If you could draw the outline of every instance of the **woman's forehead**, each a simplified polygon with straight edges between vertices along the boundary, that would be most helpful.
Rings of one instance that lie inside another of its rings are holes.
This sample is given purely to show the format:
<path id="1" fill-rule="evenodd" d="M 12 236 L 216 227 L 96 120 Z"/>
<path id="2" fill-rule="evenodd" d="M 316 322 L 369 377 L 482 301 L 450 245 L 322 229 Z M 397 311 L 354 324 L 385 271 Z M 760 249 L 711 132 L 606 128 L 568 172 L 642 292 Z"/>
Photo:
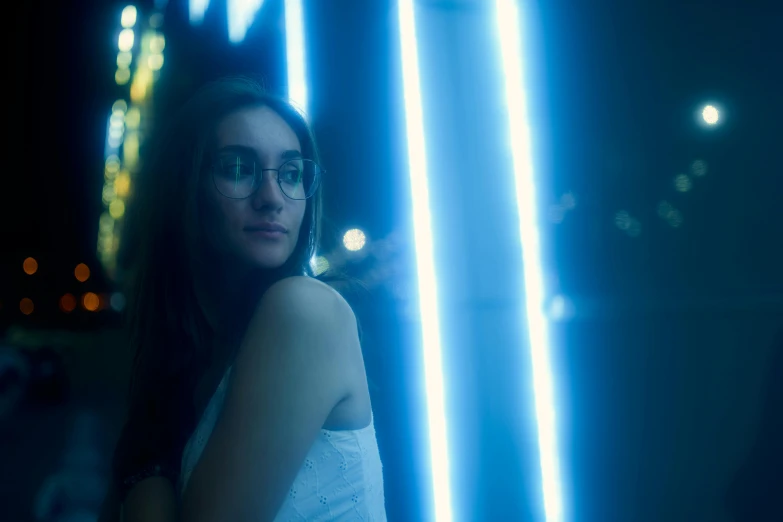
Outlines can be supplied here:
<path id="1" fill-rule="evenodd" d="M 296 134 L 290 126 L 282 117 L 269 107 L 263 106 L 240 109 L 231 113 L 221 120 L 216 129 L 216 146 L 217 150 L 234 148 L 254 153 L 260 159 L 280 158 L 291 155 L 291 151 L 301 151 L 301 144 Z"/>

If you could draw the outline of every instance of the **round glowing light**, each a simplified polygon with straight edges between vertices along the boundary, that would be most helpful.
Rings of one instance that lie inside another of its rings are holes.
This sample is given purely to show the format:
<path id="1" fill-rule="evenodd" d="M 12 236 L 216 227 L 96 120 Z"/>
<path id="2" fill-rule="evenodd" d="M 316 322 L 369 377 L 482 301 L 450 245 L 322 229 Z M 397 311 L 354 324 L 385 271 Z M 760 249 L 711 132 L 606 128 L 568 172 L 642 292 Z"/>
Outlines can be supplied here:
<path id="1" fill-rule="evenodd" d="M 147 63 L 149 68 L 154 71 L 160 70 L 162 68 L 164 61 L 163 55 L 158 53 L 159 54 L 152 54 L 148 56 Z"/>
<path id="2" fill-rule="evenodd" d="M 689 176 L 682 174 L 678 174 L 674 179 L 674 185 L 676 190 L 680 192 L 688 192 L 692 187 L 692 182 Z"/>
<path id="3" fill-rule="evenodd" d="M 132 62 L 132 54 L 129 52 L 119 52 L 117 56 L 116 62 L 118 69 L 129 69 Z"/>
<path id="4" fill-rule="evenodd" d="M 134 40 L 135 36 L 133 30 L 129 28 L 124 28 L 120 33 L 118 39 L 118 45 L 119 51 L 124 52 L 129 52 L 133 48 Z"/>
<path id="5" fill-rule="evenodd" d="M 549 317 L 555 321 L 566 321 L 574 316 L 574 307 L 572 301 L 565 296 L 558 294 L 553 297 L 549 306 Z"/>
<path id="6" fill-rule="evenodd" d="M 25 315 L 29 315 L 33 313 L 34 309 L 34 305 L 33 301 L 29 298 L 25 298 L 21 299 L 19 307 L 21 312 Z"/>
<path id="7" fill-rule="evenodd" d="M 27 257 L 23 262 L 23 269 L 26 274 L 31 275 L 35 274 L 38 269 L 38 264 L 36 260 L 31 257 Z"/>
<path id="8" fill-rule="evenodd" d="M 562 223 L 564 219 L 566 211 L 565 207 L 561 204 L 555 204 L 550 206 L 549 211 L 549 217 L 550 221 L 556 224 Z"/>
<path id="9" fill-rule="evenodd" d="M 100 306 L 100 299 L 97 294 L 92 292 L 88 292 L 83 295 L 82 300 L 82 304 L 85 309 L 92 312 L 97 311 Z"/>
<path id="10" fill-rule="evenodd" d="M 110 134 L 107 143 L 110 148 L 115 149 L 119 147 L 122 143 L 122 137 L 117 137 Z"/>
<path id="11" fill-rule="evenodd" d="M 719 112 L 717 108 L 712 105 L 708 105 L 703 108 L 702 113 L 702 117 L 705 123 L 709 125 L 714 125 L 718 123 L 719 117 Z"/>
<path id="12" fill-rule="evenodd" d="M 112 113 L 119 112 L 123 113 L 127 111 L 127 103 L 126 101 L 122 99 L 118 99 L 113 103 L 112 108 Z"/>
<path id="13" fill-rule="evenodd" d="M 63 312 L 68 313 L 72 312 L 76 307 L 77 302 L 75 297 L 72 294 L 68 293 L 61 297 L 59 302 L 60 308 Z"/>
<path id="14" fill-rule="evenodd" d="M 347 231 L 344 235 L 343 239 L 343 243 L 346 249 L 350 251 L 357 251 L 362 249 L 365 245 L 366 241 L 366 237 L 363 231 L 356 229 L 352 229 Z"/>
<path id="15" fill-rule="evenodd" d="M 119 199 L 116 199 L 110 203 L 109 210 L 110 215 L 115 219 L 119 219 L 124 215 L 125 209 L 125 205 L 123 201 Z"/>
<path id="16" fill-rule="evenodd" d="M 74 270 L 74 274 L 77 280 L 81 282 L 84 282 L 88 280 L 90 276 L 90 269 L 85 263 L 81 263 L 76 266 Z"/>
<path id="17" fill-rule="evenodd" d="M 105 165 L 105 170 L 108 172 L 117 173 L 120 167 L 120 161 L 117 155 L 112 154 L 106 158 Z"/>
<path id="18" fill-rule="evenodd" d="M 112 126 L 109 130 L 109 137 L 110 141 L 113 140 L 120 140 L 122 137 L 124 133 L 124 129 L 122 127 Z"/>
<path id="19" fill-rule="evenodd" d="M 117 196 L 114 186 L 110 184 L 105 184 L 102 191 L 102 200 L 104 204 L 108 206 L 114 201 L 115 201 Z"/>
<path id="20" fill-rule="evenodd" d="M 122 27 L 127 28 L 133 27 L 135 25 L 137 18 L 137 11 L 136 7 L 132 5 L 127 5 L 123 10 L 121 16 L 121 23 Z"/>
<path id="21" fill-rule="evenodd" d="M 628 230 L 631 224 L 632 220 L 630 214 L 626 211 L 618 211 L 615 215 L 615 223 L 618 228 L 622 230 Z"/>
<path id="22" fill-rule="evenodd" d="M 708 166 L 706 161 L 702 160 L 695 160 L 691 165 L 691 173 L 696 177 L 702 177 L 706 175 L 708 170 Z"/>
<path id="23" fill-rule="evenodd" d="M 110 305 L 112 309 L 119 312 L 123 310 L 126 304 L 126 299 L 123 293 L 116 292 L 111 295 L 110 300 Z"/>
<path id="24" fill-rule="evenodd" d="M 158 12 L 151 15 L 149 19 L 149 24 L 151 28 L 158 28 L 162 26 L 163 22 L 163 14 Z"/>
<path id="25" fill-rule="evenodd" d="M 674 208 L 669 202 L 664 200 L 659 203 L 657 207 L 657 212 L 660 217 L 666 219 L 669 215 L 674 209 Z"/>
<path id="26" fill-rule="evenodd" d="M 675 228 L 677 228 L 681 226 L 683 222 L 683 218 L 682 214 L 679 210 L 673 209 L 666 215 L 666 220 L 669 225 Z"/>
<path id="27" fill-rule="evenodd" d="M 150 52 L 153 54 L 161 54 L 165 47 L 165 39 L 163 34 L 157 33 L 151 37 L 149 44 Z"/>
<path id="28" fill-rule="evenodd" d="M 321 275 L 329 270 L 330 266 L 329 262 L 326 257 L 320 256 L 313 256 L 310 262 L 310 265 L 314 275 L 317 276 Z"/>
<path id="29" fill-rule="evenodd" d="M 114 189 L 116 196 L 124 198 L 128 195 L 130 187 L 130 178 L 127 172 L 121 172 L 116 178 L 114 182 Z"/>
<path id="30" fill-rule="evenodd" d="M 139 109 L 135 107 L 131 107 L 127 112 L 125 117 L 125 121 L 126 125 L 129 129 L 134 129 L 138 128 L 140 121 L 140 113 Z"/>
<path id="31" fill-rule="evenodd" d="M 130 70 L 126 68 L 119 68 L 115 73 L 115 82 L 119 85 L 123 85 L 127 84 L 130 78 Z"/>

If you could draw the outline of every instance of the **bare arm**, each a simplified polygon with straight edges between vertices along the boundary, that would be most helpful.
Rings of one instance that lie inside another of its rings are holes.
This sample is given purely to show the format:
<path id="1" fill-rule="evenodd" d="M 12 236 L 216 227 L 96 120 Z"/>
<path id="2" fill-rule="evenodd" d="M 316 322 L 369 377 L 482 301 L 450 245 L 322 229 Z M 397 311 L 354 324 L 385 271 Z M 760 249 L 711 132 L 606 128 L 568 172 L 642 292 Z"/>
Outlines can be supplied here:
<path id="1" fill-rule="evenodd" d="M 176 494 L 173 486 L 168 478 L 160 477 L 150 477 L 139 482 L 129 491 L 122 506 L 123 513 L 122 522 L 176 522 L 178 518 L 178 510 Z"/>
<path id="2" fill-rule="evenodd" d="M 282 504 L 287 492 L 320 430 L 333 408 L 350 394 L 348 372 L 354 371 L 360 350 L 355 318 L 348 304 L 331 288 L 311 279 L 296 277 L 277 282 L 264 296 L 249 327 L 237 358 L 223 410 L 183 496 L 182 510 L 184 522 L 252 522 L 272 520 Z"/>

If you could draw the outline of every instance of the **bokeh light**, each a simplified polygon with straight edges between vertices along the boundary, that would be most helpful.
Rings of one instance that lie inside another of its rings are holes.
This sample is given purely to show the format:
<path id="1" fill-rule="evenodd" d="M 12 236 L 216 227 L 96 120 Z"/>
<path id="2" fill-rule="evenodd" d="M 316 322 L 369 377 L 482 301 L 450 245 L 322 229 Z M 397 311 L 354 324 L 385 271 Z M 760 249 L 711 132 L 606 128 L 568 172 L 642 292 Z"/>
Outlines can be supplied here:
<path id="1" fill-rule="evenodd" d="M 627 231 L 631 224 L 632 220 L 631 215 L 626 211 L 622 210 L 615 213 L 615 224 L 619 229 Z"/>
<path id="2" fill-rule="evenodd" d="M 130 70 L 126 68 L 119 68 L 115 73 L 115 82 L 119 85 L 123 85 L 127 84 L 130 78 Z"/>
<path id="3" fill-rule="evenodd" d="M 133 30 L 129 28 L 124 28 L 120 33 L 118 39 L 118 47 L 119 51 L 124 52 L 129 52 L 133 48 L 134 40 L 135 36 Z"/>
<path id="4" fill-rule="evenodd" d="M 110 203 L 109 208 L 109 212 L 111 216 L 115 219 L 120 219 L 124 215 L 125 209 L 125 205 L 123 201 L 119 199 L 116 199 Z"/>
<path id="5" fill-rule="evenodd" d="M 82 304 L 85 309 L 93 312 L 98 310 L 100 306 L 100 299 L 97 294 L 92 292 L 88 292 L 83 295 L 82 300 Z"/>
<path id="6" fill-rule="evenodd" d="M 564 209 L 569 211 L 574 209 L 576 205 L 576 199 L 575 195 L 571 192 L 567 192 L 561 196 L 560 200 L 560 204 Z"/>
<path id="7" fill-rule="evenodd" d="M 154 54 L 161 54 L 165 47 L 165 38 L 163 34 L 157 33 L 150 38 L 149 47 L 150 52 Z"/>
<path id="8" fill-rule="evenodd" d="M 38 269 L 38 264 L 36 260 L 31 257 L 27 257 L 23 262 L 23 269 L 26 274 L 31 275 L 35 274 Z"/>
<path id="9" fill-rule="evenodd" d="M 118 312 L 122 311 L 126 304 L 126 300 L 125 295 L 119 292 L 116 292 L 111 295 L 110 300 L 110 305 L 112 309 Z"/>
<path id="10" fill-rule="evenodd" d="M 715 106 L 711 105 L 706 105 L 703 109 L 701 114 L 702 114 L 703 121 L 709 125 L 714 125 L 718 123 L 719 117 L 719 111 Z"/>
<path id="11" fill-rule="evenodd" d="M 34 309 L 34 305 L 33 301 L 29 298 L 26 297 L 21 299 L 19 307 L 22 314 L 29 315 L 33 313 Z"/>
<path id="12" fill-rule="evenodd" d="M 118 69 L 129 69 L 132 62 L 132 54 L 129 52 L 119 52 L 117 56 L 117 61 L 116 61 Z"/>
<path id="13" fill-rule="evenodd" d="M 688 192 L 692 187 L 692 182 L 690 177 L 684 174 L 678 174 L 674 179 L 674 185 L 676 190 L 680 192 Z"/>
<path id="14" fill-rule="evenodd" d="M 706 175 L 708 170 L 708 165 L 706 161 L 702 160 L 694 160 L 691 165 L 691 172 L 693 176 L 698 177 L 702 177 Z"/>
<path id="15" fill-rule="evenodd" d="M 629 225 L 626 232 L 630 237 L 636 237 L 640 235 L 641 231 L 641 223 L 637 219 L 631 218 Z"/>
<path id="16" fill-rule="evenodd" d="M 329 270 L 330 266 L 329 262 L 326 257 L 320 256 L 313 256 L 310 262 L 311 268 L 315 276 L 321 275 Z"/>
<path id="17" fill-rule="evenodd" d="M 131 107 L 127 112 L 125 118 L 126 127 L 130 130 L 134 130 L 137 129 L 140 123 L 140 110 L 136 107 Z"/>
<path id="18" fill-rule="evenodd" d="M 147 64 L 150 69 L 154 71 L 160 70 L 162 67 L 164 62 L 164 58 L 162 54 L 150 54 L 147 59 Z"/>
<path id="19" fill-rule="evenodd" d="M 84 282 L 88 280 L 90 276 L 90 270 L 88 266 L 83 263 L 79 263 L 74 270 L 74 275 L 77 280 L 81 282 Z"/>
<path id="20" fill-rule="evenodd" d="M 365 245 L 366 241 L 366 237 L 363 231 L 359 229 L 352 229 L 347 231 L 344 235 L 343 239 L 343 243 L 346 249 L 350 251 L 358 251 L 362 249 Z"/>
<path id="21" fill-rule="evenodd" d="M 130 28 L 134 26 L 136 22 L 137 18 L 137 11 L 136 7 L 132 5 L 127 5 L 123 10 L 121 16 L 121 23 L 122 27 L 126 28 Z"/>
<path id="22" fill-rule="evenodd" d="M 127 172 L 122 171 L 116 178 L 114 182 L 114 190 L 115 194 L 119 197 L 124 198 L 128 195 L 130 187 L 130 177 Z"/>
<path id="23" fill-rule="evenodd" d="M 548 315 L 552 320 L 561 322 L 566 321 L 572 318 L 574 314 L 574 306 L 571 300 L 562 294 L 559 294 L 554 296 L 549 304 Z"/>
<path id="24" fill-rule="evenodd" d="M 69 293 L 65 293 L 60 299 L 59 304 L 60 308 L 63 312 L 68 313 L 72 312 L 76 307 L 77 302 L 75 296 Z"/>

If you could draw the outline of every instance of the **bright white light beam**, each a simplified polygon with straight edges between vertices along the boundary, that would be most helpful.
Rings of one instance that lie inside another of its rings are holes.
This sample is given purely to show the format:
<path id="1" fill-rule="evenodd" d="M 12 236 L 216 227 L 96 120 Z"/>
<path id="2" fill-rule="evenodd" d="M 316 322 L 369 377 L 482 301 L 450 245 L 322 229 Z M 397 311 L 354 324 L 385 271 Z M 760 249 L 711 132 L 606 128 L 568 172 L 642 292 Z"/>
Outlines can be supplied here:
<path id="1" fill-rule="evenodd" d="M 205 14 L 211 0 L 189 0 L 189 20 L 192 25 L 197 26 L 201 24 L 204 20 Z"/>
<path id="2" fill-rule="evenodd" d="M 530 128 L 528 123 L 526 94 L 523 76 L 520 13 L 514 0 L 496 0 L 496 10 L 500 48 L 505 79 L 505 94 L 508 107 L 510 140 L 517 196 L 520 238 L 522 246 L 524 286 L 528 331 L 531 354 L 544 504 L 546 521 L 553 522 L 562 520 L 563 514 L 556 430 L 553 379 L 549 358 L 548 327 L 544 311 L 544 297 L 541 250 L 536 191 L 532 161 Z"/>
<path id="3" fill-rule="evenodd" d="M 252 24 L 256 14 L 260 9 L 264 0 L 228 0 L 227 4 L 228 32 L 229 41 L 234 44 L 238 44 L 243 41 L 249 28 Z"/>
<path id="4" fill-rule="evenodd" d="M 308 94 L 306 80 L 306 64 L 303 15 L 302 8 L 302 0 L 285 0 L 286 57 L 287 61 L 288 91 L 289 102 L 301 111 L 306 114 L 308 109 Z"/>
<path id="5" fill-rule="evenodd" d="M 413 0 L 399 0 L 398 8 L 403 84 L 406 119 L 409 171 L 411 189 L 416 252 L 419 304 L 422 323 L 422 339 L 429 434 L 429 446 L 433 487 L 434 514 L 436 522 L 451 522 L 452 516 L 444 390 L 439 319 L 438 314 L 436 275 L 434 267 L 433 238 L 429 202 L 423 118 Z"/>

